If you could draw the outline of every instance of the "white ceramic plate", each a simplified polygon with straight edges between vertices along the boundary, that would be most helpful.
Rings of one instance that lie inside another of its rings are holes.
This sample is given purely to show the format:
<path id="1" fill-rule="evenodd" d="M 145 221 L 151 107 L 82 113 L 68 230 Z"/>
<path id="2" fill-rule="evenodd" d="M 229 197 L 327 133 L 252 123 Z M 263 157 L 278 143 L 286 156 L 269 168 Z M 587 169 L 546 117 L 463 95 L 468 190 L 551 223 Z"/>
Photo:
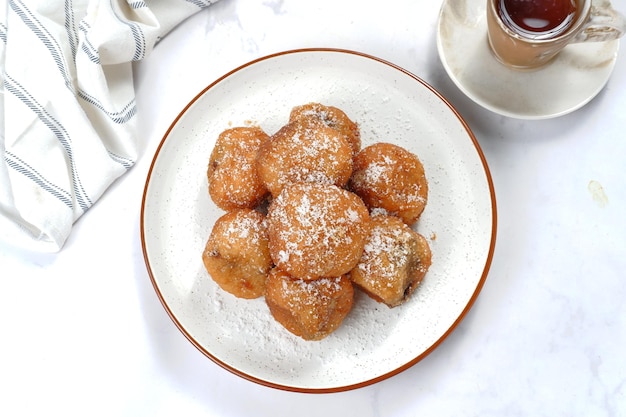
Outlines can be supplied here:
<path id="1" fill-rule="evenodd" d="M 460 90 L 478 104 L 498 114 L 521 119 L 546 119 L 564 115 L 582 107 L 595 97 L 605 85 L 613 71 L 619 46 L 619 40 L 598 43 L 570 44 L 548 65 L 538 70 L 530 71 L 521 71 L 509 69 L 496 61 L 489 48 L 487 34 L 485 10 L 486 0 L 445 0 L 442 6 L 438 23 L 437 40 L 439 56 L 448 74 Z"/>
<path id="2" fill-rule="evenodd" d="M 185 107 L 166 133 L 156 153 L 146 182 L 141 217 L 141 234 L 146 264 L 156 292 L 173 321 L 193 344 L 216 363 L 245 378 L 271 387 L 304 392 L 327 392 L 345 390 L 371 384 L 408 368 L 437 346 L 465 315 L 482 287 L 493 255 L 496 229 L 496 208 L 493 188 L 487 164 L 470 129 L 453 108 L 441 96 L 420 79 L 385 61 L 350 51 L 309 49 L 282 53 L 262 58 L 236 69 L 207 87 Z M 312 101 L 338 106 L 360 125 L 364 145 L 379 141 L 395 142 L 421 156 L 430 185 L 429 202 L 416 229 L 430 239 L 434 262 L 423 283 L 408 303 L 392 310 L 360 294 L 353 309 L 339 329 L 321 342 L 307 342 L 290 334 L 272 318 L 263 299 L 240 300 L 221 290 L 205 272 L 200 256 L 215 220 L 223 213 L 209 200 L 205 170 L 217 135 L 226 128 L 254 122 L 271 134 L 286 122 L 292 106 Z"/>

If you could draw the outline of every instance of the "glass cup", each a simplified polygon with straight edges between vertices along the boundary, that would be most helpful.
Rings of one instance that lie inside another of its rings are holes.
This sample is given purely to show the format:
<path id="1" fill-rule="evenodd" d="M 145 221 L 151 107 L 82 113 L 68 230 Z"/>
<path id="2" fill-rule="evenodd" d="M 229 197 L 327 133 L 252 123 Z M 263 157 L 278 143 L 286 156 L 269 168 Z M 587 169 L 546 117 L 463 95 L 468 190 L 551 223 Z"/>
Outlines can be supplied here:
<path id="1" fill-rule="evenodd" d="M 514 6 L 519 8 L 532 3 L 539 6 L 543 3 L 555 4 L 554 0 L 488 0 L 486 9 L 489 45 L 496 58 L 506 66 L 516 69 L 534 69 L 545 65 L 570 43 L 607 41 L 617 39 L 626 32 L 626 18 L 621 14 L 613 9 L 608 0 L 570 0 L 572 4 L 565 4 L 575 10 L 571 13 L 570 18 L 557 27 L 546 30 L 527 29 L 515 24 L 512 13 L 507 13 L 507 4 L 512 11 Z M 534 21 L 548 22 L 549 18 L 542 18 Z"/>

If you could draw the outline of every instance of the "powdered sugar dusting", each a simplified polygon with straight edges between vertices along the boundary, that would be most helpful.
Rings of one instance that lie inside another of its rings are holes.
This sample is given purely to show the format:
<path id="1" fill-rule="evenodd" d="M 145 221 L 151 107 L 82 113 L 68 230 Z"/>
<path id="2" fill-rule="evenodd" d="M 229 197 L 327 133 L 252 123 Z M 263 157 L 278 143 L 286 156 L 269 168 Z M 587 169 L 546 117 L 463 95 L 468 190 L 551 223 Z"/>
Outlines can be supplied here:
<path id="1" fill-rule="evenodd" d="M 334 271 L 336 261 L 345 262 L 344 255 L 354 250 L 360 255 L 359 245 L 364 241 L 368 219 L 367 209 L 357 197 L 346 191 L 333 186 L 325 186 L 318 184 L 299 183 L 287 188 L 272 202 L 268 215 L 268 226 L 275 255 L 273 260 L 279 268 L 286 268 L 293 273 L 293 264 L 300 265 L 308 269 L 307 276 L 322 276 L 329 271 Z M 357 247 L 352 249 L 356 242 Z"/>
<path id="2" fill-rule="evenodd" d="M 342 289 L 341 284 L 341 276 L 334 278 L 322 278 L 312 281 L 296 280 L 292 280 L 290 286 L 284 279 L 282 282 L 282 287 L 285 298 L 289 300 L 290 307 L 295 308 L 300 308 L 300 306 L 309 306 L 318 304 L 320 302 L 323 304 L 330 302 L 332 299 L 332 294 L 338 293 Z"/>
<path id="3" fill-rule="evenodd" d="M 276 196 L 285 186 L 297 182 L 312 182 L 338 185 L 343 186 L 347 182 L 352 171 L 352 151 L 348 142 L 337 132 L 321 123 L 308 120 L 300 120 L 284 126 L 273 135 L 270 143 L 261 150 L 258 164 L 261 176 L 265 181 L 272 194 Z"/>
<path id="4" fill-rule="evenodd" d="M 258 216 L 254 215 L 250 215 L 248 211 L 236 212 L 237 215 L 233 217 L 231 215 L 230 220 L 227 224 L 222 236 L 225 242 L 232 244 L 241 244 L 241 242 L 247 242 L 247 245 L 252 246 L 257 245 L 260 237 L 265 235 L 266 231 L 265 226 Z"/>
<path id="5" fill-rule="evenodd" d="M 360 261 L 357 267 L 363 272 L 363 278 L 372 286 L 384 285 L 391 287 L 391 283 L 410 258 L 411 254 L 410 247 L 407 243 L 412 237 L 408 228 L 404 229 L 399 227 L 391 228 L 374 226 L 371 231 L 366 244 Z"/>
<path id="6" fill-rule="evenodd" d="M 391 214 L 400 216 L 408 224 L 414 223 L 419 217 L 427 204 L 428 184 L 422 164 L 416 155 L 399 146 L 383 142 L 379 142 L 366 147 L 355 157 L 354 172 L 350 181 L 350 188 L 356 193 L 363 198 L 370 208 L 383 208 Z"/>
<path id="7" fill-rule="evenodd" d="M 382 181 L 385 182 L 389 181 L 390 177 L 386 176 L 386 172 L 389 172 L 389 164 L 376 163 L 372 163 L 365 168 L 359 175 L 355 177 L 355 182 L 364 186 L 371 184 L 378 183 Z"/>
<path id="8" fill-rule="evenodd" d="M 261 183 L 256 168 L 256 156 L 262 144 L 270 137 L 258 127 L 239 127 L 225 130 L 221 133 L 211 154 L 208 169 L 209 191 L 214 201 L 224 209 L 250 207 L 257 203 L 266 192 L 265 188 Z"/>

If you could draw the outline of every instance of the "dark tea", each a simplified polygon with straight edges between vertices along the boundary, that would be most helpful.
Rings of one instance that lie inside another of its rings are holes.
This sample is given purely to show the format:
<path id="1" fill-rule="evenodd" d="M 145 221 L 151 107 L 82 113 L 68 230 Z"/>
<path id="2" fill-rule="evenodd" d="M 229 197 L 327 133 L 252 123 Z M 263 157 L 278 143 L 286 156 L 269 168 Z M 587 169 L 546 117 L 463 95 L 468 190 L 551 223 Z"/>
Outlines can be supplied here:
<path id="1" fill-rule="evenodd" d="M 557 36 L 566 31 L 573 22 L 576 15 L 577 7 L 576 0 L 499 0 L 496 2 L 499 15 L 504 23 L 512 30 L 525 37 L 533 39 L 549 39 Z"/>

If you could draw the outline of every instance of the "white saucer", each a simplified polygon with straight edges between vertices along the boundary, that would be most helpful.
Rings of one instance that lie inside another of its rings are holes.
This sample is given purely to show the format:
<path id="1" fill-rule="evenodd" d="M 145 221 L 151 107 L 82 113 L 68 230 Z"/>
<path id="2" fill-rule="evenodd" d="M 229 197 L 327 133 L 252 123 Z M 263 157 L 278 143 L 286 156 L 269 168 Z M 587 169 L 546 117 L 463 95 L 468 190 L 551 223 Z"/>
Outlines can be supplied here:
<path id="1" fill-rule="evenodd" d="M 469 97 L 478 104 L 498 114 L 521 119 L 545 119 L 560 116 L 578 109 L 589 102 L 601 91 L 613 71 L 619 47 L 619 40 L 597 43 L 573 44 L 568 46 L 547 66 L 535 71 L 520 71 L 509 69 L 496 61 L 489 48 L 486 31 L 485 0 L 444 0 L 440 13 L 437 34 L 437 45 L 440 58 L 447 72 L 455 84 Z"/>

